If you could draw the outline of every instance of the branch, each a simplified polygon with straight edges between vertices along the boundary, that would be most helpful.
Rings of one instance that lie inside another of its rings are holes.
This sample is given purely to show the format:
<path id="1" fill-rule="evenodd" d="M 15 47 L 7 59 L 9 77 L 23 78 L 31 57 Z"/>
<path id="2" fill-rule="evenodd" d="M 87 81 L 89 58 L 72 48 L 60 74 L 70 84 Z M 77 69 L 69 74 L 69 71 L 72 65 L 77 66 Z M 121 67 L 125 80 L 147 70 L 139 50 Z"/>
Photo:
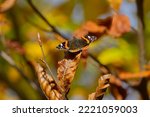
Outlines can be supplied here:
<path id="1" fill-rule="evenodd" d="M 137 14 L 140 19 L 143 26 L 143 30 L 145 28 L 144 17 L 144 9 L 143 8 L 144 0 L 136 0 L 137 8 Z"/>
<path id="2" fill-rule="evenodd" d="M 143 6 L 144 0 L 136 0 L 137 9 L 138 21 L 138 36 L 137 34 L 138 38 L 139 54 L 139 60 L 140 66 L 140 70 L 143 71 L 145 70 L 144 66 L 145 66 L 146 59 L 145 58 L 145 50 L 144 46 L 145 48 L 144 41 L 144 17 Z M 147 87 L 147 80 L 145 79 L 141 79 L 140 84 L 135 88 L 138 89 L 141 95 L 142 99 L 149 99 Z"/>
<path id="3" fill-rule="evenodd" d="M 143 4 L 144 0 L 136 0 L 137 8 L 138 22 L 138 28 L 137 32 L 138 30 L 137 34 L 138 40 L 139 51 L 139 55 L 140 69 L 141 71 L 144 70 L 145 62 L 146 61 L 145 58 L 145 50 L 144 45 L 145 47 L 144 42 L 144 21 L 143 17 L 144 19 L 143 12 Z"/>
<path id="4" fill-rule="evenodd" d="M 119 74 L 119 78 L 122 80 L 129 80 L 142 78 L 149 79 L 150 77 L 150 70 L 145 70 L 147 71 L 136 72 L 138 73 L 124 72 L 120 72 Z"/>
<path id="5" fill-rule="evenodd" d="M 125 88 L 123 88 L 122 82 L 120 78 L 121 77 L 116 74 L 111 72 L 111 70 L 109 68 L 98 61 L 97 58 L 96 58 L 91 54 L 88 55 L 91 57 L 96 63 L 97 61 L 97 65 L 98 64 L 103 75 L 111 74 L 111 77 L 109 83 L 111 86 L 111 92 L 115 99 L 125 99 L 127 95 L 127 93 L 125 92 L 127 92 Z"/>
<path id="6" fill-rule="evenodd" d="M 102 73 L 105 74 L 111 74 L 111 72 L 109 68 L 98 61 L 97 58 L 96 58 L 91 54 L 89 52 L 89 55 L 94 61 L 98 63 Z"/>
<path id="7" fill-rule="evenodd" d="M 52 33 L 53 32 L 61 37 L 66 40 L 69 40 L 63 35 L 51 24 L 49 22 L 43 15 L 34 5 L 32 2 L 32 0 L 27 0 L 27 2 L 28 2 L 30 6 L 42 20 L 52 29 Z"/>
<path id="8" fill-rule="evenodd" d="M 35 83 L 30 80 L 29 81 L 29 77 L 28 79 L 27 77 L 20 69 L 16 64 L 14 60 L 8 55 L 3 51 L 0 51 L 0 57 L 1 57 L 8 63 L 17 70 L 26 81 L 29 82 L 34 89 L 38 90 L 38 88 L 35 84 Z"/>
<path id="9" fill-rule="evenodd" d="M 46 59 L 43 48 L 42 42 L 40 38 L 40 34 L 38 33 L 37 35 L 38 39 L 37 37 L 39 45 L 41 50 L 44 61 L 43 61 L 48 69 L 52 78 L 56 80 L 56 79 L 53 74 L 50 68 L 47 63 Z"/>

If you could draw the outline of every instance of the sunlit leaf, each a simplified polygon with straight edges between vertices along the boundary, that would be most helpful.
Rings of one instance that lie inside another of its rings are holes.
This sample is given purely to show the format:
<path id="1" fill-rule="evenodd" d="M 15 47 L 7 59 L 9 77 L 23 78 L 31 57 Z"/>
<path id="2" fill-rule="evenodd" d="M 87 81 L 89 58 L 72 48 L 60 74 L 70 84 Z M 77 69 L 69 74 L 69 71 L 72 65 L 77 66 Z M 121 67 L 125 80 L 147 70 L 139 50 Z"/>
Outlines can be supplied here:
<path id="1" fill-rule="evenodd" d="M 122 0 L 108 0 L 109 3 L 112 8 L 117 11 L 119 10 L 122 3 Z"/>

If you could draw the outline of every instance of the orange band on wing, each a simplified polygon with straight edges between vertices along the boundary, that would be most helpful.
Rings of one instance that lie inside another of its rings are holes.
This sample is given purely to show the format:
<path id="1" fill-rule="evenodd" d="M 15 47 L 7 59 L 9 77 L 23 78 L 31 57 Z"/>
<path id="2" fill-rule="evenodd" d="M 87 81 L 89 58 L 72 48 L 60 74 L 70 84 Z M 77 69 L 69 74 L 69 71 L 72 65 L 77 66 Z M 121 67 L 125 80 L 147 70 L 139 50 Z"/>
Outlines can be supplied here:
<path id="1" fill-rule="evenodd" d="M 80 37 L 85 40 L 87 43 L 88 44 L 91 42 L 86 38 L 84 36 Z"/>
<path id="2" fill-rule="evenodd" d="M 65 41 L 65 46 L 64 44 L 65 48 L 65 49 L 69 49 L 68 42 L 69 41 Z"/>

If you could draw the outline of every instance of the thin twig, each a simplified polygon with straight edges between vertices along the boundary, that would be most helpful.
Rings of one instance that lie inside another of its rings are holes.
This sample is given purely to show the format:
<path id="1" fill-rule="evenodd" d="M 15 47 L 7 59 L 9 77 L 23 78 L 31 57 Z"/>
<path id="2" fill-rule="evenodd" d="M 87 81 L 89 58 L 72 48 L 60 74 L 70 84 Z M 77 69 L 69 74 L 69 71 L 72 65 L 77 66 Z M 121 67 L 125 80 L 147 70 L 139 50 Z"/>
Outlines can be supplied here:
<path id="1" fill-rule="evenodd" d="M 43 21 L 52 29 L 52 33 L 53 32 L 66 40 L 69 40 L 63 35 L 51 24 L 49 22 L 43 15 L 34 5 L 32 2 L 32 0 L 27 0 L 27 1 L 31 7 L 37 14 L 42 20 L 43 18 Z"/>
<path id="2" fill-rule="evenodd" d="M 0 51 L 0 57 L 1 57 L 13 67 L 21 74 L 21 77 L 22 75 L 24 79 L 31 84 L 31 85 L 34 89 L 38 89 L 34 82 L 33 82 L 30 80 L 29 79 L 20 69 L 16 64 L 14 60 L 6 53 L 4 51 Z"/>
<path id="3" fill-rule="evenodd" d="M 40 38 L 40 34 L 38 33 L 37 35 L 38 39 L 37 37 L 39 45 L 41 49 L 42 54 L 44 61 L 43 61 L 48 69 L 52 78 L 56 80 L 56 79 L 53 74 L 48 64 L 47 63 L 46 59 L 43 48 L 41 39 Z"/>
<path id="4" fill-rule="evenodd" d="M 47 33 L 51 31 L 47 29 L 46 29 L 39 25 L 34 22 L 33 21 L 26 18 L 26 19 L 29 23 L 31 25 L 41 30 L 42 31 L 47 32 Z"/>

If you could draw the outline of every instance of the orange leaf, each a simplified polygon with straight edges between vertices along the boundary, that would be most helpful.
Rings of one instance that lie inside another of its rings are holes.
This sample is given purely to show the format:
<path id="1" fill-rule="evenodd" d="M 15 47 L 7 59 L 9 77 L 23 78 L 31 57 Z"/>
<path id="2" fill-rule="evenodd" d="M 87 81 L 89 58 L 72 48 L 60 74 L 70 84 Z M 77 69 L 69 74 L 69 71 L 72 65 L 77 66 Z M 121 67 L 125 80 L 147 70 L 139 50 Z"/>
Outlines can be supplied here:
<path id="1" fill-rule="evenodd" d="M 106 29 L 106 27 L 104 26 L 98 26 L 95 22 L 91 21 L 87 21 L 86 23 L 81 26 L 81 28 L 79 28 L 79 29 L 75 31 L 73 35 L 75 36 L 73 37 L 80 38 L 83 36 L 87 35 L 89 33 L 96 35 L 98 34 L 98 36 L 104 33 Z"/>
<path id="2" fill-rule="evenodd" d="M 110 27 L 107 31 L 108 34 L 115 37 L 118 37 L 125 33 L 130 31 L 130 22 L 128 17 L 124 15 L 114 15 L 112 21 L 112 23 Z"/>

